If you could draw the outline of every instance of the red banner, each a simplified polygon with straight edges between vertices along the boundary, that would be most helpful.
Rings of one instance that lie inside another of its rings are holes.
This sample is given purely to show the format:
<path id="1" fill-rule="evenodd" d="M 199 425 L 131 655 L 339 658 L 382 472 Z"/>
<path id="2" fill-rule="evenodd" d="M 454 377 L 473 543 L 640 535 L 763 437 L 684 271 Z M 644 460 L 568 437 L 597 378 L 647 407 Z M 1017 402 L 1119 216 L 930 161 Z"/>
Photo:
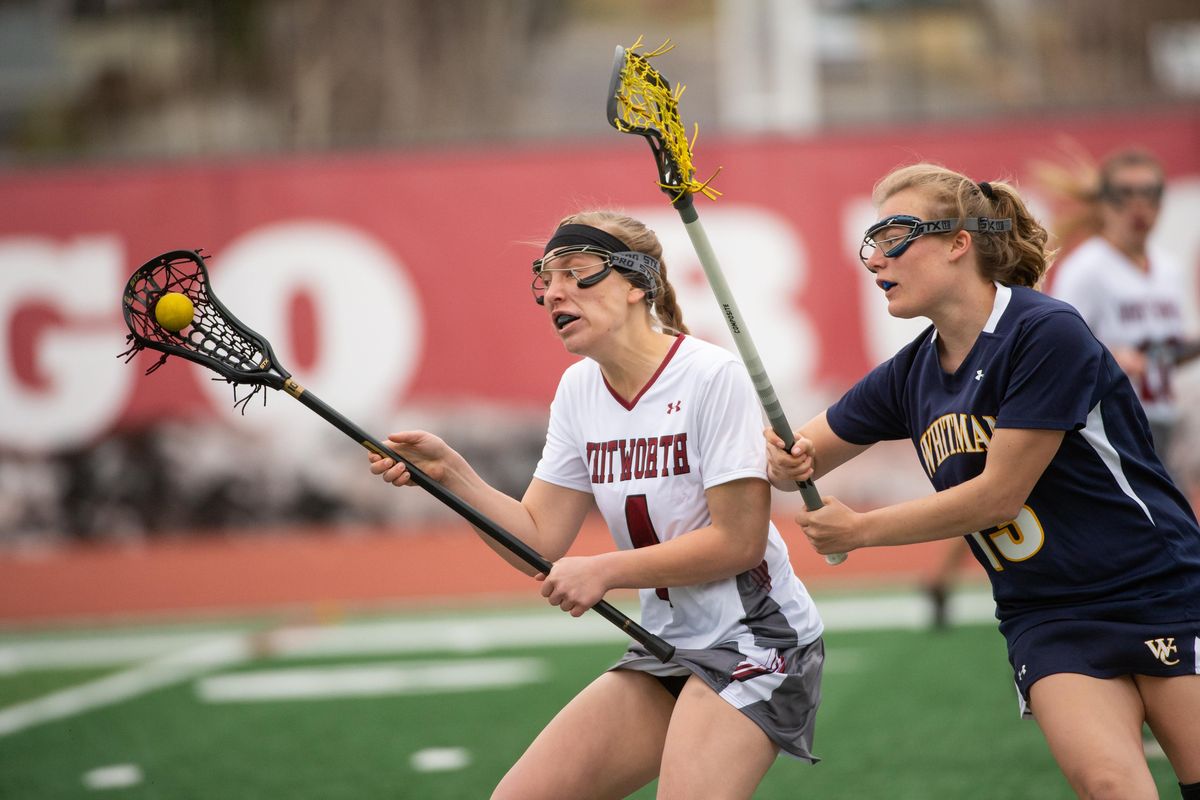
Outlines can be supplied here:
<path id="1" fill-rule="evenodd" d="M 232 416 L 229 389 L 200 367 L 175 361 L 149 378 L 141 374 L 154 358 L 144 355 L 127 367 L 116 357 L 125 347 L 119 300 L 126 277 L 142 262 L 166 250 L 205 248 L 215 293 L 239 318 L 266 336 L 297 379 L 352 418 L 388 422 L 409 409 L 437 410 L 488 405 L 539 411 L 546 409 L 562 368 L 570 361 L 529 291 L 529 262 L 562 215 L 584 207 L 617 207 L 649 222 L 665 243 L 667 265 L 693 333 L 721 342 L 729 340 L 679 219 L 657 187 L 649 149 L 638 138 L 613 134 L 611 140 L 589 145 L 527 145 L 519 148 L 9 172 L 0 182 L 0 450 L 37 453 L 84 445 L 114 430 L 142 427 L 152 421 Z M 1097 156 L 1129 143 L 1146 146 L 1162 156 L 1170 174 L 1161 241 L 1192 265 L 1200 264 L 1200 113 L 1190 111 L 1138 117 L 982 124 L 795 139 L 698 140 L 696 159 L 702 178 L 720 166 L 718 203 L 698 200 L 700 215 L 781 398 L 799 416 L 822 405 L 905 339 L 911 327 L 891 321 L 855 254 L 862 229 L 874 218 L 868 199 L 874 181 L 898 164 L 931 159 L 981 179 L 1026 178 L 1033 159 L 1053 158 L 1066 135 Z"/>

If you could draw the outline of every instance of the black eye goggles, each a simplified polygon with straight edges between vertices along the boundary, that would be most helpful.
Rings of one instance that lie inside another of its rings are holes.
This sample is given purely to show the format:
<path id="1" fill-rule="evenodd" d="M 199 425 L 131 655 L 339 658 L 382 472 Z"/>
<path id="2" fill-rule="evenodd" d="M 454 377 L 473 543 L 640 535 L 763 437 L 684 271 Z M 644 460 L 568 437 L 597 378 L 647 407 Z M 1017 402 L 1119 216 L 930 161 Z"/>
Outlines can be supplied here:
<path id="1" fill-rule="evenodd" d="M 959 229 L 979 233 L 998 233 L 1012 230 L 1013 220 L 1006 218 L 970 217 L 960 220 L 954 218 L 924 221 L 917 217 L 909 215 L 891 215 L 871 225 L 865 233 L 859 252 L 860 259 L 865 266 L 875 248 L 881 249 L 885 257 L 892 258 L 903 254 L 916 239 L 927 234 L 937 234 L 952 233 Z M 904 232 L 878 240 L 875 235 L 893 228 L 908 229 Z"/>
<path id="2" fill-rule="evenodd" d="M 1117 207 L 1121 207 L 1135 198 L 1139 198 L 1152 205 L 1159 205 L 1163 198 L 1165 188 L 1163 183 L 1146 184 L 1138 185 L 1112 184 L 1104 183 L 1101 188 L 1099 195 L 1100 198 Z"/>
<path id="3" fill-rule="evenodd" d="M 551 255 L 536 259 L 532 264 L 533 277 L 531 288 L 535 301 L 542 306 L 551 278 L 547 273 L 562 272 L 570 274 L 580 288 L 588 288 L 601 282 L 615 269 L 632 279 L 635 284 L 646 292 L 646 299 L 651 302 L 657 294 L 657 283 L 654 278 L 659 269 L 659 262 L 650 255 L 635 251 L 610 252 L 588 245 L 578 245 L 559 248 Z M 600 260 L 596 263 L 569 268 L 551 266 L 559 260 L 572 254 L 595 254 Z"/>

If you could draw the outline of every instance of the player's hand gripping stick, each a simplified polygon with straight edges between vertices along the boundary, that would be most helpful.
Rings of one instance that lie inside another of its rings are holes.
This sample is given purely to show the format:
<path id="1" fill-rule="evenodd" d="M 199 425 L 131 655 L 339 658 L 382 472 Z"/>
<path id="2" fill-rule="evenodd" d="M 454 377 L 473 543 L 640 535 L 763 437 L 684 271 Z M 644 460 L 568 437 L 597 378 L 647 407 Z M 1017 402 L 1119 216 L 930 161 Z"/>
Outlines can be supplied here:
<path id="1" fill-rule="evenodd" d="M 707 277 L 743 361 L 751 378 L 765 413 L 774 431 L 784 442 L 784 449 L 789 452 L 795 443 L 793 433 L 764 366 L 723 274 L 704 229 L 701 225 L 690 194 L 686 194 L 686 204 L 681 200 L 675 203 Z M 824 506 L 813 480 L 796 481 L 807 510 L 812 511 Z M 825 555 L 826 563 L 835 566 L 845 561 L 848 556 L 844 552 Z"/>

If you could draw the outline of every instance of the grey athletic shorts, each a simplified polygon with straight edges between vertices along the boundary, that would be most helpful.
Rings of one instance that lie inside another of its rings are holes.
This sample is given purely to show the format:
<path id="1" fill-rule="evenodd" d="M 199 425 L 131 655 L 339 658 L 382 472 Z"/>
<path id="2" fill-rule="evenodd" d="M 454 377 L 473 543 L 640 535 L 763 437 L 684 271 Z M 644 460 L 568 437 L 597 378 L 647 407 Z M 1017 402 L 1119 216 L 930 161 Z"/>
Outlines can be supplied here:
<path id="1" fill-rule="evenodd" d="M 736 649 L 735 643 L 704 650 L 678 649 L 670 662 L 664 664 L 634 644 L 612 668 L 642 671 L 659 677 L 696 674 L 721 697 L 754 721 L 782 751 L 792 756 L 815 763 L 821 760 L 811 753 L 816 713 L 821 699 L 820 682 L 825 658 L 823 639 L 819 638 L 808 644 L 783 650 L 771 650 L 772 658 L 766 663 L 753 662 Z"/>

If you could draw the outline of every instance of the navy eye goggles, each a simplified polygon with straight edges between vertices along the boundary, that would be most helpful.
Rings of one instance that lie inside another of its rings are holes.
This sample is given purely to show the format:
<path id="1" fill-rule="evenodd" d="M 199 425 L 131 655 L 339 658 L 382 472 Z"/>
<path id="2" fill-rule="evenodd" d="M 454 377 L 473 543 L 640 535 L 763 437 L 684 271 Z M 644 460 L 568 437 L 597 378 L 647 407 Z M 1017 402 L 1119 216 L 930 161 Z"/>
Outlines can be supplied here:
<path id="1" fill-rule="evenodd" d="M 859 253 L 860 259 L 865 266 L 875 248 L 881 249 L 885 257 L 892 258 L 902 255 L 916 239 L 927 234 L 938 234 L 951 233 L 959 229 L 979 233 L 999 233 L 1012 230 L 1013 222 L 1009 218 L 998 219 L 986 217 L 969 217 L 961 220 L 954 218 L 924 221 L 915 216 L 898 214 L 887 217 L 871 225 L 865 233 Z M 877 234 L 894 228 L 907 229 L 907 231 L 884 239 L 876 239 Z"/>

